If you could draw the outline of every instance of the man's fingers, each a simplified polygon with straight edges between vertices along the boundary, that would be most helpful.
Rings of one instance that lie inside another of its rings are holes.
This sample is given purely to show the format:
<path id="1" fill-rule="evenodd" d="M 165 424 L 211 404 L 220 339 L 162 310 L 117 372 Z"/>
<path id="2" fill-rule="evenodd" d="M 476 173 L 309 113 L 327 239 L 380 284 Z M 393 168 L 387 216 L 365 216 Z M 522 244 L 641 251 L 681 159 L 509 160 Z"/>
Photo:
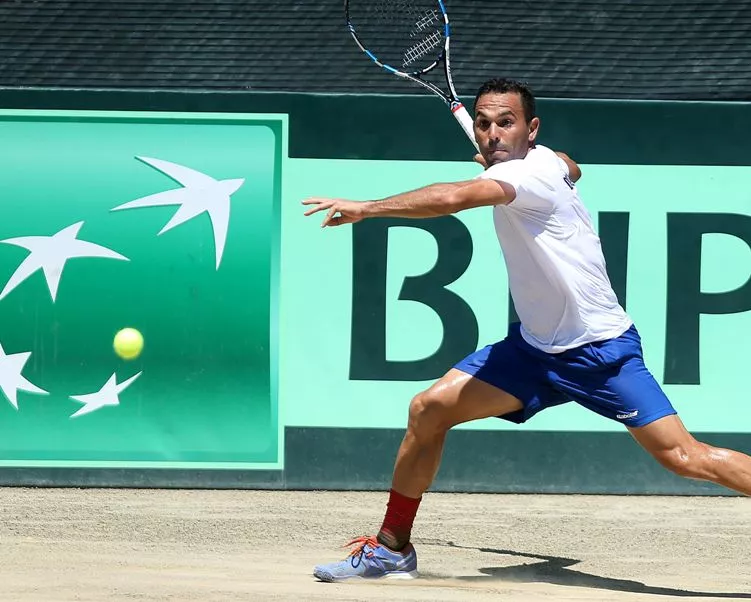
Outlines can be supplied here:
<path id="1" fill-rule="evenodd" d="M 485 160 L 482 155 L 478 153 L 473 158 L 473 160 L 482 166 L 486 168 L 487 168 L 487 164 Z"/>
<path id="2" fill-rule="evenodd" d="M 304 212 L 305 217 L 321 211 L 327 212 L 321 224 L 322 228 L 329 226 L 336 226 L 353 223 L 360 221 L 361 217 L 355 217 L 344 214 L 350 212 L 351 204 L 339 199 L 311 197 L 302 201 L 303 205 L 311 206 L 308 210 Z"/>
<path id="3" fill-rule="evenodd" d="M 327 227 L 332 227 L 339 226 L 351 223 L 353 223 L 355 220 L 346 216 L 339 216 L 331 218 L 327 224 L 326 223 Z"/>
<path id="4" fill-rule="evenodd" d="M 304 212 L 304 216 L 309 216 L 319 211 L 326 209 L 326 207 L 320 206 L 316 206 Z"/>
<path id="5" fill-rule="evenodd" d="M 336 202 L 329 199 L 307 199 L 301 203 L 304 205 L 314 205 L 304 213 L 305 217 L 311 215 L 319 211 L 325 210 L 332 206 Z"/>
<path id="6" fill-rule="evenodd" d="M 321 227 L 326 227 L 331 222 L 338 210 L 335 206 L 332 206 L 327 213 L 321 225 Z"/>
<path id="7" fill-rule="evenodd" d="M 359 218 L 355 218 L 350 216 L 344 215 L 339 216 L 331 218 L 327 224 L 328 227 L 339 226 L 343 225 L 356 223 L 362 220 Z"/>

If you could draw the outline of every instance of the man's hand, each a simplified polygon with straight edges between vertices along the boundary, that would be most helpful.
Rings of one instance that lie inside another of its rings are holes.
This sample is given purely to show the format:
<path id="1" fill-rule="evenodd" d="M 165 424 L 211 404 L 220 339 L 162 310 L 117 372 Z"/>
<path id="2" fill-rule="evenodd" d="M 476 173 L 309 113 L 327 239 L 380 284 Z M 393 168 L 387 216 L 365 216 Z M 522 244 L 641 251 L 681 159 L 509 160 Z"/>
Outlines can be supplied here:
<path id="1" fill-rule="evenodd" d="M 308 216 L 320 211 L 328 210 L 326 215 L 321 225 L 322 228 L 328 226 L 336 226 L 356 223 L 365 218 L 365 207 L 363 202 L 349 201 L 341 199 L 334 199 L 313 197 L 302 201 L 302 205 L 313 205 L 303 215 Z M 340 215 L 335 217 L 338 212 Z"/>
<path id="2" fill-rule="evenodd" d="M 479 164 L 485 169 L 489 168 L 485 160 L 482 155 L 478 153 L 473 158 L 474 161 Z"/>

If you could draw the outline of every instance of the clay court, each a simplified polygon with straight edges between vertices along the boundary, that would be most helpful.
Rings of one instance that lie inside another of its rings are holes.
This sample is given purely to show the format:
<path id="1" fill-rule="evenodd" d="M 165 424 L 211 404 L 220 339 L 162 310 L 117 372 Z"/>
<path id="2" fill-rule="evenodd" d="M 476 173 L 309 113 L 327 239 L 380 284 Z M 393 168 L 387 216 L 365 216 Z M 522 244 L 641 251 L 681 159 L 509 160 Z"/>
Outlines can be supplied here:
<path id="1" fill-rule="evenodd" d="M 347 538 L 372 532 L 382 514 L 385 495 L 376 493 L 167 490 L 44 489 L 0 488 L 4 520 L 0 526 L 2 581 L 0 599 L 21 602 L 140 600 L 206 601 L 263 600 L 442 600 L 751 600 L 749 545 L 751 538 L 751 503 L 742 497 L 654 497 L 428 494 L 414 529 L 422 576 L 415 581 L 339 584 L 319 584 L 310 575 L 314 563 L 340 558 Z"/>

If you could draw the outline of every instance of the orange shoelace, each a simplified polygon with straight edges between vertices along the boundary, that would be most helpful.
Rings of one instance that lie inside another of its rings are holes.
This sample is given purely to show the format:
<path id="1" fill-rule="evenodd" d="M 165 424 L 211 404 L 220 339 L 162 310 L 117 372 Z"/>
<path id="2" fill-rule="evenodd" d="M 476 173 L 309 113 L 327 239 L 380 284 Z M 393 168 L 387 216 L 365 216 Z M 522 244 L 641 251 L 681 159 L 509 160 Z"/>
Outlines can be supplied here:
<path id="1" fill-rule="evenodd" d="M 365 554 L 367 558 L 373 555 L 372 549 L 377 547 L 380 545 L 375 536 L 363 536 L 354 539 L 343 546 L 344 547 L 355 546 L 349 553 L 347 557 L 362 556 L 365 546 L 370 546 L 371 550 Z"/>

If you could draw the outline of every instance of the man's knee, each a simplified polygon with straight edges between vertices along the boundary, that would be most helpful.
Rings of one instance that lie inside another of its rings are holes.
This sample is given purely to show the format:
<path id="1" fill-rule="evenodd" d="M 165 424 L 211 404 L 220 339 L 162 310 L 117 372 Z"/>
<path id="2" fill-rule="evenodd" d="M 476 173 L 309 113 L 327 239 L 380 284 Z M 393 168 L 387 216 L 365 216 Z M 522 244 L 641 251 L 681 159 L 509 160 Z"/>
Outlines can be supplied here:
<path id="1" fill-rule="evenodd" d="M 412 399 L 409 409 L 409 428 L 416 434 L 428 437 L 439 435 L 448 431 L 452 426 L 447 409 L 438 396 L 429 389 L 418 394 Z"/>
<path id="2" fill-rule="evenodd" d="M 706 448 L 707 446 L 697 441 L 692 442 L 692 443 L 674 446 L 674 447 L 662 450 L 654 454 L 655 458 L 667 469 L 682 477 L 697 479 L 705 479 L 708 477 L 705 460 L 707 453 Z"/>

